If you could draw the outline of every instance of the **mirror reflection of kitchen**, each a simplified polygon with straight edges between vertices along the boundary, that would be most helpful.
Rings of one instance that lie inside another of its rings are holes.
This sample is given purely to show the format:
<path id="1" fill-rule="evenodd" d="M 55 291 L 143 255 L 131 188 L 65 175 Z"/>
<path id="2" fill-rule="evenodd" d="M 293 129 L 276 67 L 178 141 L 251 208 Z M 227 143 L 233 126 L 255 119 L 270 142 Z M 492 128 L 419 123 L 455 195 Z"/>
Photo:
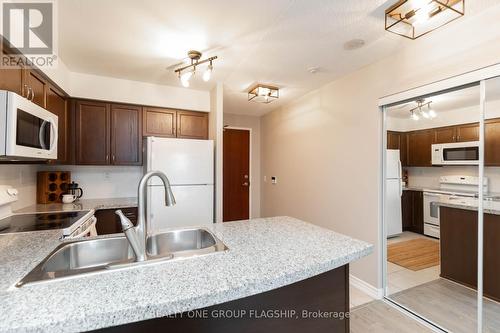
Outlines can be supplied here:
<path id="1" fill-rule="evenodd" d="M 485 84 L 485 166 L 484 170 L 485 174 L 489 179 L 489 192 L 484 195 L 483 232 L 484 237 L 483 246 L 483 311 L 482 311 L 484 331 L 488 331 L 492 332 L 500 330 L 500 188 L 497 181 L 500 176 L 500 168 L 494 166 L 500 165 L 500 148 L 498 144 L 487 144 L 500 137 L 500 76 L 486 81 Z M 474 212 L 470 212 L 469 221 L 475 218 Z"/>
<path id="2" fill-rule="evenodd" d="M 387 233 L 387 294 L 390 299 L 411 310 L 416 314 L 449 331 L 458 332 L 471 332 L 477 330 L 477 212 L 472 221 L 466 219 L 477 205 L 477 196 L 480 189 L 478 168 L 479 148 L 480 91 L 479 85 L 417 99 L 387 108 L 386 113 L 387 142 L 385 212 L 385 225 Z M 483 187 L 485 193 L 490 193 L 491 182 L 500 182 L 500 174 L 496 175 L 486 172 Z M 472 227 L 476 232 L 464 232 Z M 500 306 L 496 302 L 497 312 L 500 313 Z M 469 319 L 457 321 L 456 317 Z"/>

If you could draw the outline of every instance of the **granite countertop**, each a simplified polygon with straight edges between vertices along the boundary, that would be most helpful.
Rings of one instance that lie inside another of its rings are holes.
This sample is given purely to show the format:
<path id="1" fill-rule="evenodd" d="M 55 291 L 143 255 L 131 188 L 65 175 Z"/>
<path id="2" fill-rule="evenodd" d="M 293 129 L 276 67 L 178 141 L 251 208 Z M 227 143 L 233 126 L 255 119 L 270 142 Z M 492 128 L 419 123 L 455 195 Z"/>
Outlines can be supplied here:
<path id="1" fill-rule="evenodd" d="M 372 245 L 290 217 L 275 217 L 271 218 L 215 224 L 209 228 L 225 243 L 229 250 L 204 256 L 132 267 L 64 280 L 28 285 L 18 288 L 13 286 L 51 251 L 59 244 L 57 232 L 18 234 L 7 234 L 0 237 L 0 332 L 24 332 L 28 331 L 61 332 L 84 331 L 149 319 L 201 308 L 249 296 L 284 286 L 332 270 L 369 254 L 374 250 Z"/>
<path id="2" fill-rule="evenodd" d="M 453 199 L 445 198 L 440 198 L 439 205 L 441 206 L 453 208 L 463 209 L 477 211 L 478 209 L 478 198 L 470 198 L 464 197 L 460 198 L 458 197 Z M 500 201 L 496 200 L 489 200 L 487 199 L 483 201 L 483 207 L 484 213 L 489 214 L 496 215 L 500 215 Z"/>
<path id="3" fill-rule="evenodd" d="M 404 185 L 403 190 L 420 191 L 437 191 L 440 189 L 436 188 L 429 187 L 415 186 L 405 186 Z"/>
<path id="4" fill-rule="evenodd" d="M 60 212 L 65 211 L 97 210 L 102 209 L 137 207 L 137 198 L 133 197 L 127 197 L 125 198 L 117 198 L 95 199 L 79 199 L 73 203 L 67 204 L 58 203 L 52 204 L 38 204 L 30 206 L 14 211 L 15 214 L 34 213 Z"/>

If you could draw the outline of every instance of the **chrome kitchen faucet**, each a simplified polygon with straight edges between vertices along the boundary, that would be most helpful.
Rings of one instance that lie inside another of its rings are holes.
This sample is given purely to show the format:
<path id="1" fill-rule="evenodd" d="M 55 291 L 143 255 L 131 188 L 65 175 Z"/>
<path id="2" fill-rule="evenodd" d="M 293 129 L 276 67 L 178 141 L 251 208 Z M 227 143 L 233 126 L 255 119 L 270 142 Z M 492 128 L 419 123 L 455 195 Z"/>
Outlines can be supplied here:
<path id="1" fill-rule="evenodd" d="M 165 206 L 172 206 L 176 204 L 175 198 L 171 189 L 170 183 L 167 177 L 163 172 L 157 171 L 150 171 L 143 176 L 138 187 L 138 216 L 137 225 L 134 227 L 131 221 L 120 210 L 114 211 L 120 218 L 123 230 L 136 256 L 136 261 L 144 261 L 147 259 L 146 248 L 147 228 L 145 207 L 147 198 L 146 188 L 148 180 L 154 176 L 158 177 L 162 180 L 165 191 Z"/>

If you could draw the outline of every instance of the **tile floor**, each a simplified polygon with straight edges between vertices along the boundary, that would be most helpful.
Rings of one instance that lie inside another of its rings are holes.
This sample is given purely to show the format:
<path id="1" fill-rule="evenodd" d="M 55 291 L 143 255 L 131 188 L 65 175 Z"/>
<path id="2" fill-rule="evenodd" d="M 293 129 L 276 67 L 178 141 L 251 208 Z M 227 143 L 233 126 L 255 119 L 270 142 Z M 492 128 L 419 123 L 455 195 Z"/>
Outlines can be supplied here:
<path id="1" fill-rule="evenodd" d="M 439 265 L 417 271 L 413 271 L 387 261 L 387 281 L 388 293 L 389 295 L 426 283 L 434 280 L 439 279 L 440 269 Z M 405 231 L 399 236 L 388 239 L 388 244 L 390 244 L 419 238 L 434 239 L 420 234 Z"/>

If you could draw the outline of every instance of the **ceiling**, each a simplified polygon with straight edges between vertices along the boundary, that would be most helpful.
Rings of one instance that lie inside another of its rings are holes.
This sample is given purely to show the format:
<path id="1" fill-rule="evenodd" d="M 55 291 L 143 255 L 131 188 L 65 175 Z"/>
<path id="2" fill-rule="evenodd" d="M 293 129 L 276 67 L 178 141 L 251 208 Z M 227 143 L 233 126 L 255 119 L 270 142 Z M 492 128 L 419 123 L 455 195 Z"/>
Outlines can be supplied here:
<path id="1" fill-rule="evenodd" d="M 204 83 L 199 76 L 192 81 L 191 89 L 210 90 L 216 81 L 224 83 L 224 111 L 230 113 L 256 115 L 262 115 L 280 106 L 345 74 L 385 57 L 401 45 L 410 41 L 384 31 L 384 10 L 395 0 L 308 0 L 255 0 L 250 2 L 234 0 L 194 0 L 190 1 L 158 0 L 66 0 L 58 2 L 59 20 L 59 53 L 68 68 L 72 71 L 168 85 L 181 86 L 172 69 L 166 68 L 182 61 L 188 49 L 196 49 L 204 52 L 204 56 L 218 55 L 219 59 L 214 64 L 214 77 L 209 83 Z M 276 85 L 281 88 L 279 100 L 267 105 L 248 102 L 246 91 L 256 82 Z M 345 50 L 344 43 L 355 38 L 365 39 L 365 46 L 356 50 Z M 478 0 L 470 3 L 469 12 L 480 7 L 478 3 L 494 3 L 494 0 Z M 307 70 L 314 66 L 319 70 L 313 75 Z"/>

